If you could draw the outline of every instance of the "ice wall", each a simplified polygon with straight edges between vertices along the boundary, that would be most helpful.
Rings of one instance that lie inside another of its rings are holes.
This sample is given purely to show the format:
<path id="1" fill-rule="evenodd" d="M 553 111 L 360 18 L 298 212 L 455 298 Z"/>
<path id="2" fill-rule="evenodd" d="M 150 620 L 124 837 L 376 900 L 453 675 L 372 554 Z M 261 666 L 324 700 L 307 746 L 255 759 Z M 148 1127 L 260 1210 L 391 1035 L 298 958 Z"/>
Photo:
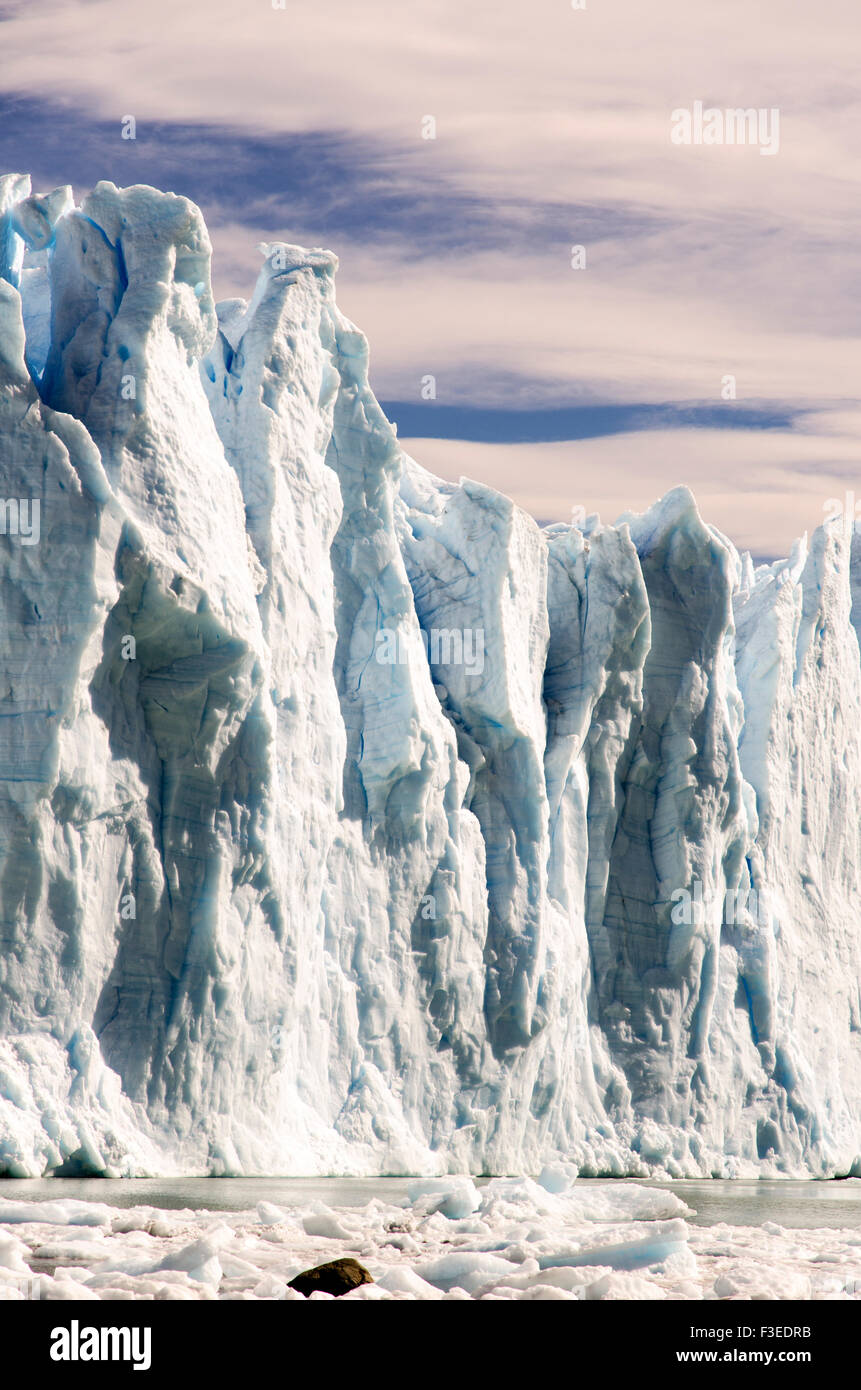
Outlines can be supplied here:
<path id="1" fill-rule="evenodd" d="M 35 198 L 23 175 L 0 180 L 0 1168 L 6 1174 L 525 1171 L 561 1154 L 587 1173 L 861 1173 L 861 847 L 857 811 L 861 790 L 858 542 L 833 522 L 781 563 L 757 569 L 701 518 L 686 488 L 614 526 L 540 527 L 506 498 L 470 480 L 444 484 L 405 456 L 369 388 L 367 342 L 334 303 L 335 256 L 279 243 L 267 246 L 252 300 L 212 303 L 209 239 L 199 211 L 181 196 L 101 183 L 76 208 L 69 188 Z"/>

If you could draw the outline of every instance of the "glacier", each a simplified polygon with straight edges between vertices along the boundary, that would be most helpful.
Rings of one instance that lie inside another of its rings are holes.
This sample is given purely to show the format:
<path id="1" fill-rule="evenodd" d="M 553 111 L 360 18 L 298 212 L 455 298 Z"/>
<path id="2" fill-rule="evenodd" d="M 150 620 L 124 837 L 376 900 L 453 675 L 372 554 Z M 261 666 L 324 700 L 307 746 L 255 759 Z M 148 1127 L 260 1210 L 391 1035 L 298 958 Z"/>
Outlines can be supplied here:
<path id="1" fill-rule="evenodd" d="M 701 518 L 689 490 L 678 486 L 644 514 L 542 527 L 506 497 L 475 481 L 442 482 L 406 455 L 368 385 L 368 342 L 335 305 L 336 256 L 325 250 L 266 243 L 252 298 L 213 302 L 210 239 L 199 209 L 180 195 L 101 182 L 77 204 L 69 187 L 36 196 L 24 174 L 0 179 L 0 1166 L 5 1176 L 534 1173 L 560 1159 L 585 1176 L 861 1175 L 861 538 L 838 517 L 796 544 L 789 559 L 759 566 Z"/>

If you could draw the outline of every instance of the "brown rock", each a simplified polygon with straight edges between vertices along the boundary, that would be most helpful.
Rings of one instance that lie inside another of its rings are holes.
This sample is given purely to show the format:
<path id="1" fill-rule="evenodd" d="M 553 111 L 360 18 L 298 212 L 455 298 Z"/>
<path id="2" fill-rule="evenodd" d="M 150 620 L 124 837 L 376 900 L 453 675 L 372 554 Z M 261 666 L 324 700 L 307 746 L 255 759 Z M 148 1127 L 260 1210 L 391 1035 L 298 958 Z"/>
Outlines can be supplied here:
<path id="1" fill-rule="evenodd" d="M 307 1297 L 315 1291 L 324 1292 L 336 1296 L 340 1296 L 365 1283 L 374 1283 L 373 1278 L 359 1262 L 351 1258 L 341 1258 L 302 1272 L 289 1282 L 289 1287 L 295 1289 Z"/>

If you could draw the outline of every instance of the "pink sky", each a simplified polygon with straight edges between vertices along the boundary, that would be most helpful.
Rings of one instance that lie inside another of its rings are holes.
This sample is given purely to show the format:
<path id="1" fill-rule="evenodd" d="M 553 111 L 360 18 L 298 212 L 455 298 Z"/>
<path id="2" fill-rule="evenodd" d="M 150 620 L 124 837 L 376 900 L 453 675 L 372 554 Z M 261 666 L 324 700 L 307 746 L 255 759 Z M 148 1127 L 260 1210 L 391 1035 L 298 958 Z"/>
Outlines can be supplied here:
<path id="1" fill-rule="evenodd" d="M 537 241 L 526 250 L 463 242 L 418 260 L 398 226 L 376 228 L 373 243 L 347 232 L 339 245 L 341 305 L 371 338 L 374 386 L 383 399 L 412 400 L 428 371 L 438 376 L 438 397 L 506 405 L 499 378 L 528 378 L 539 410 L 561 390 L 566 400 L 717 402 L 725 374 L 735 375 L 739 401 L 774 402 L 805 413 L 792 431 L 669 429 L 548 445 L 489 445 L 439 438 L 408 445 L 420 461 L 449 477 L 469 473 L 505 490 L 543 519 L 564 517 L 581 502 L 610 520 L 626 506 L 641 507 L 681 480 L 693 487 L 705 517 L 759 553 L 785 552 L 794 536 L 820 522 L 827 498 L 861 488 L 856 414 L 859 373 L 857 206 L 861 127 L 857 89 L 861 41 L 857 7 L 844 0 L 725 0 L 717 7 L 666 0 L 588 0 L 584 11 L 563 0 L 379 3 L 295 3 L 151 0 L 144 6 L 45 1 L 0 6 L 0 97 L 41 94 L 66 106 L 70 141 L 82 119 L 176 122 L 285 135 L 322 131 L 368 139 L 389 158 L 392 178 L 443 180 L 452 195 L 523 208 L 540 203 L 571 204 L 570 244 L 586 242 L 587 269 L 572 271 L 566 247 Z M 678 147 L 670 141 L 670 112 L 698 100 L 712 106 L 780 109 L 780 154 L 764 159 L 755 148 Z M 215 277 L 223 293 L 249 293 L 258 259 L 254 246 L 273 233 L 225 205 L 215 234 Z M 584 237 L 575 209 L 600 208 L 602 232 Z M 437 140 L 421 140 L 425 115 L 436 118 Z M 647 232 L 619 232 L 640 218 Z"/>

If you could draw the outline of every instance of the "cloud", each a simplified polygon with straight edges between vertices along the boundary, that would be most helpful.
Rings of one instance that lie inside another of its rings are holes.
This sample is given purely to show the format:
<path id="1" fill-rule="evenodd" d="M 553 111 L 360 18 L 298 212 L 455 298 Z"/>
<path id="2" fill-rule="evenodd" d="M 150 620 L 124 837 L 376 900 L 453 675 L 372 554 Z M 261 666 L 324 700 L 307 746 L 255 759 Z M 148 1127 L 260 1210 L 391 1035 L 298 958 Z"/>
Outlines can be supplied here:
<path id="1" fill-rule="evenodd" d="M 840 423 L 845 432 L 837 432 L 831 419 L 809 416 L 804 433 L 787 430 L 654 430 L 560 443 L 508 444 L 403 437 L 400 442 L 407 453 L 438 476 L 457 483 L 463 475 L 502 490 L 542 522 L 571 520 L 573 507 L 582 507 L 586 514 L 597 512 L 606 524 L 615 521 L 624 511 L 642 511 L 682 481 L 694 491 L 702 517 L 730 537 L 741 550 L 749 549 L 759 558 L 787 555 L 795 538 L 824 522 L 828 501 L 851 494 L 861 502 L 861 467 L 857 444 L 861 417 L 846 415 Z"/>
<path id="2" fill-rule="evenodd" d="M 436 374 L 440 402 L 462 401 L 466 389 L 485 401 L 495 379 L 511 374 L 547 382 L 568 402 L 580 399 L 621 401 L 720 400 L 725 376 L 734 375 L 738 400 L 803 404 L 851 399 L 857 394 L 858 339 L 820 323 L 817 314 L 773 324 L 757 296 L 755 265 L 740 266 L 737 285 L 722 298 L 707 279 L 691 277 L 678 294 L 647 266 L 642 274 L 589 263 L 585 271 L 572 271 L 567 260 L 544 247 L 525 265 L 512 266 L 504 254 L 465 255 L 444 267 L 422 262 L 405 269 L 347 246 L 341 249 L 339 303 L 370 336 L 375 388 L 390 399 L 418 398 L 421 375 Z M 846 294 L 837 282 L 829 287 L 832 300 Z"/>
<path id="3" fill-rule="evenodd" d="M 70 113 L 60 104 L 22 95 L 1 98 L 0 167 L 12 167 L 26 150 L 28 169 L 40 186 L 67 181 L 82 190 L 105 178 L 122 185 L 141 181 L 182 193 L 200 205 L 213 225 L 242 209 L 243 224 L 267 233 L 384 248 L 396 260 L 476 254 L 490 248 L 523 255 L 541 241 L 565 248 L 573 213 L 581 233 L 594 241 L 642 235 L 657 228 L 657 219 L 622 213 L 617 207 L 570 206 L 549 200 L 493 199 L 462 191 L 443 170 L 418 170 L 382 140 L 344 130 L 257 133 L 216 122 L 187 123 L 149 122 L 137 126 L 135 139 L 121 139 L 118 124 L 77 114 L 70 142 Z"/>
<path id="4" fill-rule="evenodd" d="M 448 406 L 433 402 L 382 401 L 381 405 L 390 420 L 395 423 L 403 435 L 489 443 L 549 443 L 574 441 L 639 431 L 687 429 L 787 430 L 794 424 L 791 412 L 737 403 L 732 405 L 708 403 L 615 404 L 611 403 L 523 408 L 504 407 Z M 531 384 L 527 381 L 520 384 L 526 392 Z"/>
<path id="5" fill-rule="evenodd" d="M 389 0 L 287 0 L 284 10 L 226 0 L 148 0 L 145 12 L 107 0 L 41 0 L 41 4 L 1 3 L 0 156 L 7 167 L 31 168 L 39 180 L 87 186 L 100 177 L 168 186 L 199 201 L 213 232 L 217 293 L 248 295 L 259 266 L 256 241 L 278 239 L 333 246 L 340 256 L 339 302 L 370 338 L 373 385 L 383 398 L 418 407 L 421 377 L 436 375 L 439 406 L 542 411 L 605 405 L 619 410 L 719 403 L 723 379 L 735 376 L 739 405 L 762 407 L 764 421 L 818 411 L 818 437 L 840 437 L 823 419 L 857 397 L 861 276 L 854 228 L 861 157 L 861 116 L 856 79 L 861 37 L 854 0 L 759 0 L 695 6 L 687 0 L 591 0 L 583 12 L 560 0 L 501 5 L 495 0 L 436 0 L 393 7 Z M 756 148 L 673 146 L 670 113 L 697 100 L 720 107 L 780 108 L 780 153 L 764 159 Z M 693 434 L 716 469 L 732 467 L 743 431 L 708 431 L 708 411 Z M 786 444 L 790 469 L 800 429 L 750 442 L 746 468 L 764 488 L 774 445 Z M 683 432 L 673 429 L 671 454 L 654 458 L 658 493 L 677 480 Z M 646 411 L 637 452 L 651 456 L 659 438 Z M 638 489 L 637 465 L 619 460 L 619 488 Z M 138 141 L 120 141 L 120 121 L 136 116 Z M 571 247 L 586 246 L 586 270 L 571 269 Z M 436 140 L 421 138 L 426 115 L 436 119 Z M 768 509 L 757 511 L 771 536 Z"/>

